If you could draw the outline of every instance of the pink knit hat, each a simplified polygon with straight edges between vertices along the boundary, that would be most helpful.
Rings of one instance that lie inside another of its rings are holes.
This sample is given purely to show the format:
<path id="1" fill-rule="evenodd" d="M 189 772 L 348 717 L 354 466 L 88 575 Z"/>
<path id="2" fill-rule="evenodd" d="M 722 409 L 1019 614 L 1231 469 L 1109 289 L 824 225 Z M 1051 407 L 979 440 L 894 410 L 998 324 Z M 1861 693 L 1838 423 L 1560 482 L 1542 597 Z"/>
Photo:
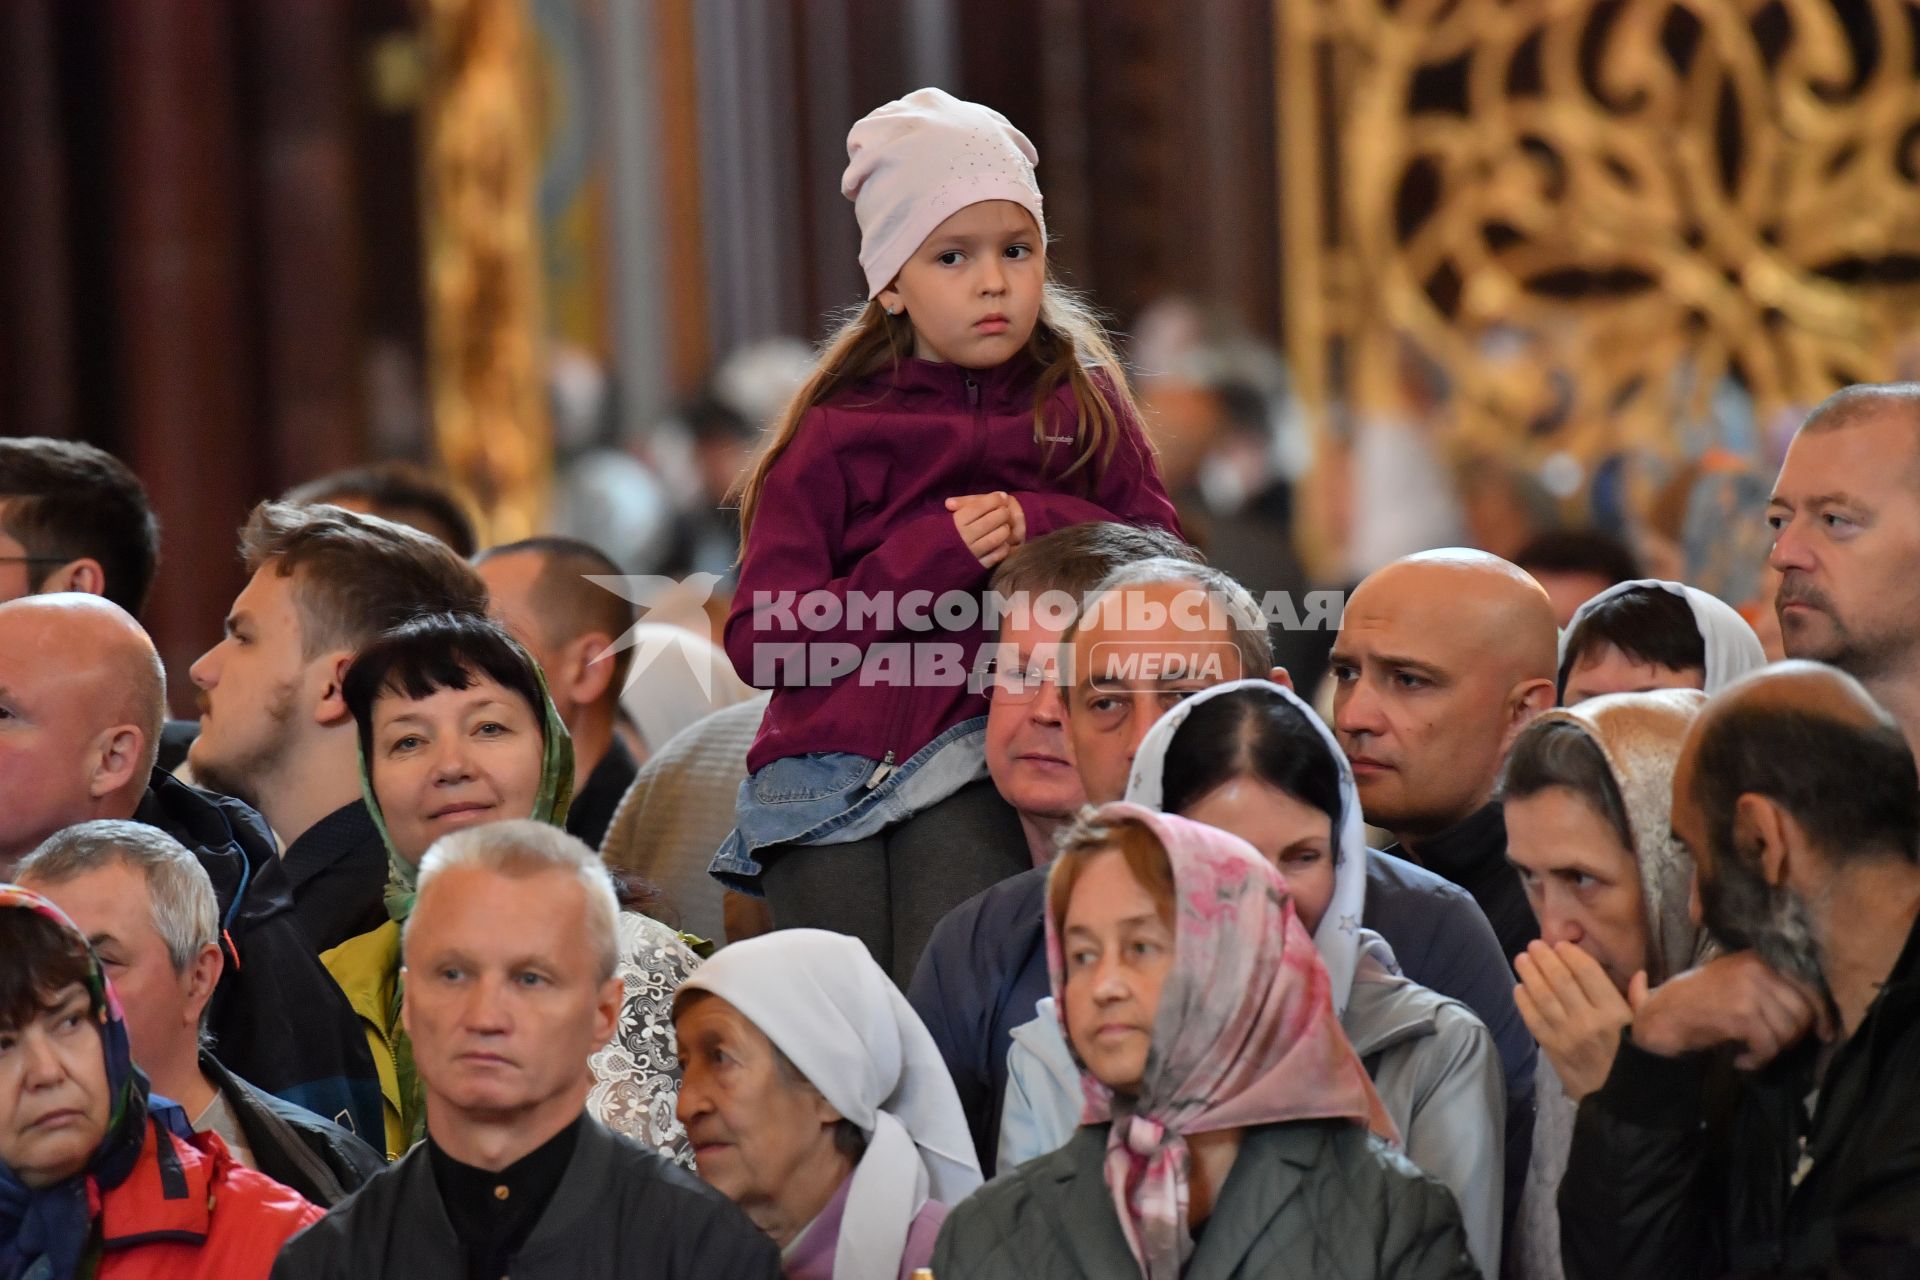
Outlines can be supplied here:
<path id="1" fill-rule="evenodd" d="M 862 238 L 860 260 L 872 297 L 890 285 L 902 266 L 940 223 L 958 210 L 983 201 L 999 199 L 1013 202 L 1031 212 L 1045 246 L 1042 197 L 1033 173 L 1038 157 L 1034 145 L 999 112 L 978 104 L 962 101 L 937 88 L 924 88 L 873 111 L 853 126 L 848 135 L 849 164 L 842 178 L 842 194 L 854 201 Z"/>

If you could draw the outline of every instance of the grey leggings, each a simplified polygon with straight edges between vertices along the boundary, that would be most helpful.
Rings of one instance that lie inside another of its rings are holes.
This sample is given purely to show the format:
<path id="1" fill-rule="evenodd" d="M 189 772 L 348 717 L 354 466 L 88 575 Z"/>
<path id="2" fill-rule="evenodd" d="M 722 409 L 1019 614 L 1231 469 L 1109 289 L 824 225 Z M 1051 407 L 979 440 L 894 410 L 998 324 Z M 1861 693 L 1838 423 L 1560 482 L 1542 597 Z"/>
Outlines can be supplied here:
<path id="1" fill-rule="evenodd" d="M 811 927 L 851 934 L 865 943 L 879 965 L 904 989 L 935 925 L 952 908 L 1003 879 L 1031 868 L 1031 859 L 1019 818 L 988 781 L 982 780 L 875 836 L 842 844 L 770 847 L 757 854 L 764 868 L 761 882 L 776 928 Z"/>

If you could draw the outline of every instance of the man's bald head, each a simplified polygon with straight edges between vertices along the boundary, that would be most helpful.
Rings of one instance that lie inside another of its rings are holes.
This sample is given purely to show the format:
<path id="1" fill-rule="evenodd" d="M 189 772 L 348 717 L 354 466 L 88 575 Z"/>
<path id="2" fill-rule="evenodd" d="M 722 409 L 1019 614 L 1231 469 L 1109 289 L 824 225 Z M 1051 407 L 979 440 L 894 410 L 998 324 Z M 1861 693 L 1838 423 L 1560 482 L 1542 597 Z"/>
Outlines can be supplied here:
<path id="1" fill-rule="evenodd" d="M 1510 680 L 1556 678 L 1558 630 L 1548 593 L 1531 575 L 1503 558 L 1479 550 L 1448 548 L 1418 553 L 1390 563 L 1362 582 L 1348 599 L 1347 614 L 1377 609 L 1415 620 L 1456 648 L 1464 647 L 1490 663 L 1499 663 Z"/>
<path id="2" fill-rule="evenodd" d="M 166 715 L 165 669 L 149 634 L 126 610 L 103 597 L 79 593 L 56 593 L 0 604 L 0 648 L 18 643 L 23 651 L 42 655 L 46 678 L 60 681 L 84 708 L 87 719 L 101 729 L 114 722 L 138 726 L 146 739 L 146 768 L 151 769 Z"/>
<path id="3" fill-rule="evenodd" d="M 1911 429 L 1916 449 L 1920 449 L 1920 381 L 1899 383 L 1855 384 L 1836 391 L 1814 408 L 1802 426 L 1801 431 L 1816 434 L 1857 426 L 1869 421 L 1887 419 L 1902 423 Z"/>
<path id="4" fill-rule="evenodd" d="M 1836 857 L 1895 854 L 1910 860 L 1920 855 L 1920 776 L 1901 728 L 1856 679 L 1828 665 L 1790 660 L 1749 673 L 1708 700 L 1693 727 L 1675 771 L 1676 807 L 1693 807 L 1704 820 L 1709 856 L 1732 849 L 1735 808 L 1742 795 L 1764 795 L 1794 817 L 1814 842 Z"/>
<path id="5" fill-rule="evenodd" d="M 72 823 L 102 817 L 130 817 L 148 785 L 165 713 L 165 673 L 150 637 L 126 611 L 101 597 L 57 592 L 0 603 L 0 721 L 0 860 L 19 856 L 45 836 Z"/>
<path id="6" fill-rule="evenodd" d="M 1716 717 L 1749 709 L 1802 712 L 1857 729 L 1896 728 L 1894 720 L 1857 679 L 1834 667 L 1813 661 L 1789 660 L 1763 667 L 1731 682 L 1705 705 L 1694 732 L 1710 729 Z"/>
<path id="7" fill-rule="evenodd" d="M 1526 722 L 1553 703 L 1558 638 L 1552 606 L 1545 590 L 1519 567 L 1482 551 L 1454 548 L 1419 553 L 1393 562 L 1368 577 L 1349 597 L 1331 660 L 1336 681 L 1335 728 L 1354 768 L 1367 818 L 1406 839 L 1429 835 L 1468 817 L 1489 799 L 1506 749 Z"/>

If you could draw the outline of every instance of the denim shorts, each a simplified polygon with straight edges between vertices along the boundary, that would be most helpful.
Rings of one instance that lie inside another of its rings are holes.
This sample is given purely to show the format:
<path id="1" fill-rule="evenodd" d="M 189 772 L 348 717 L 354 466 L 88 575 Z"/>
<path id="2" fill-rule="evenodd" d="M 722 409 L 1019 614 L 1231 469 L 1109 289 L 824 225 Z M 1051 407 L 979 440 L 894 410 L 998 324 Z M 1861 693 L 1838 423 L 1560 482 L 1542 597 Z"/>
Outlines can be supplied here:
<path id="1" fill-rule="evenodd" d="M 710 873 L 729 888 L 758 895 L 763 865 L 753 856 L 762 849 L 779 844 L 813 845 L 846 843 L 872 836 L 940 802 L 987 774 L 984 752 L 985 717 L 975 717 L 946 730 L 872 787 L 867 785 L 882 763 L 852 753 L 814 753 L 773 761 L 741 783 L 736 802 L 736 829 L 726 838 L 710 865 Z"/>

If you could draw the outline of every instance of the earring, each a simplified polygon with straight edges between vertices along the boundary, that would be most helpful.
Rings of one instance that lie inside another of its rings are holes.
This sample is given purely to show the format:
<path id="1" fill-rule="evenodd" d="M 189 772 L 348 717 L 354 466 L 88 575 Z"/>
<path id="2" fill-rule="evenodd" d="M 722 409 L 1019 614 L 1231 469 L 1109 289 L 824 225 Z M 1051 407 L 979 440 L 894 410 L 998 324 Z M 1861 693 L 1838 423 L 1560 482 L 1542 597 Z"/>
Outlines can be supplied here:
<path id="1" fill-rule="evenodd" d="M 897 317 L 901 314 L 901 310 L 897 305 L 885 308 L 886 312 L 889 316 Z"/>

